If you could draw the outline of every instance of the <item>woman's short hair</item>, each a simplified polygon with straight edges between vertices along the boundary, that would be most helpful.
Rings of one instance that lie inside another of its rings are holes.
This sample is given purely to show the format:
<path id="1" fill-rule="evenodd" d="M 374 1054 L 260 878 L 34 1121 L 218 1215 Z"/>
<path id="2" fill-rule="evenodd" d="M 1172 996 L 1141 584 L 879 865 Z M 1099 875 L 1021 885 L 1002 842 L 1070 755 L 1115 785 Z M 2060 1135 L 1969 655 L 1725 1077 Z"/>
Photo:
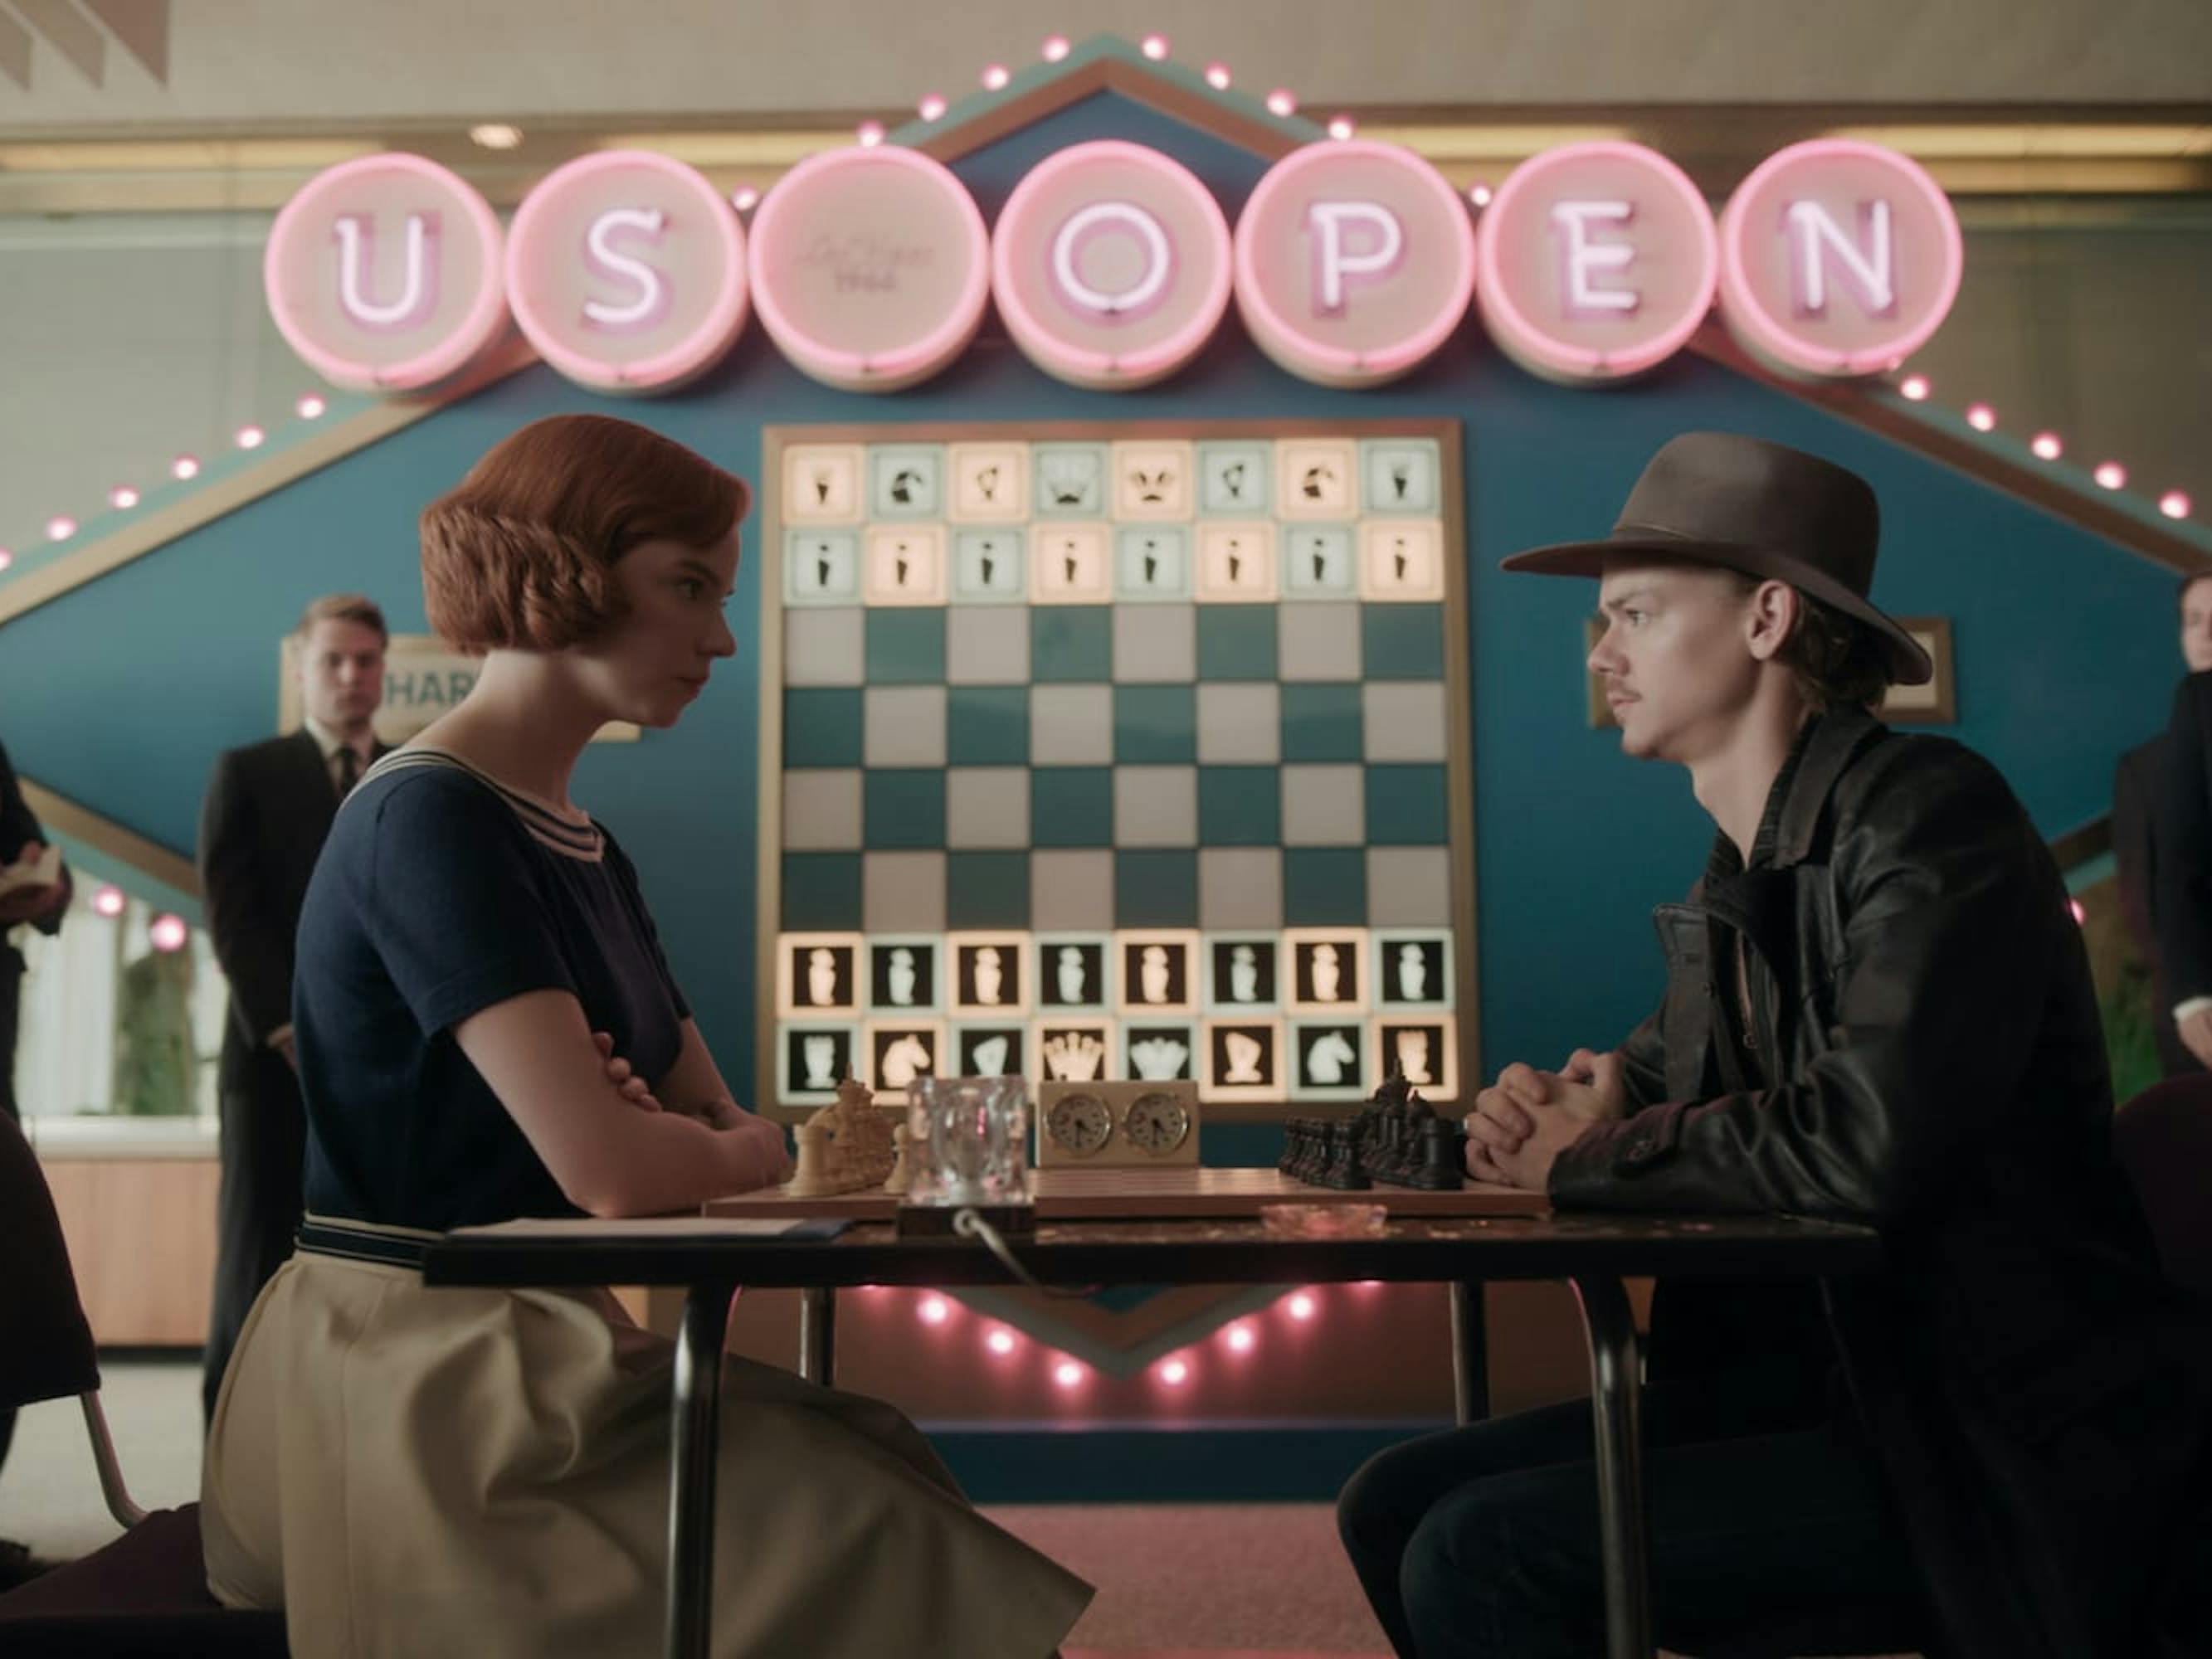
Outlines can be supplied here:
<path id="1" fill-rule="evenodd" d="M 432 504 L 421 517 L 421 542 L 426 608 L 429 624 L 453 649 L 475 653 L 499 648 L 549 652 L 589 641 L 620 621 L 626 610 L 613 570 L 621 559 L 641 542 L 664 538 L 704 549 L 721 541 L 749 511 L 750 491 L 743 481 L 667 437 L 630 422 L 596 415 L 567 415 L 541 419 L 509 435 L 479 460 L 459 487 Z"/>

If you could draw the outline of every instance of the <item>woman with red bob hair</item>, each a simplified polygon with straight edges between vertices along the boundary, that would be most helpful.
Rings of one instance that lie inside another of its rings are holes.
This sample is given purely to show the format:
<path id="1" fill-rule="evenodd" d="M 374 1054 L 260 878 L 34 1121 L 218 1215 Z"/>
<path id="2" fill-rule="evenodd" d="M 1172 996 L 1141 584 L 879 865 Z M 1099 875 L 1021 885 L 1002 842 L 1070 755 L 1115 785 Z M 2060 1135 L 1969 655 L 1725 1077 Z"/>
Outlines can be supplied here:
<path id="1" fill-rule="evenodd" d="M 609 417 L 568 415 L 534 422 L 496 446 L 421 523 L 427 613 L 449 644 L 484 656 L 479 680 L 460 704 L 371 769 L 345 799 L 315 870 L 301 919 L 293 1024 L 309 1132 L 300 1249 L 256 1302 L 222 1387 L 204 1466 L 202 1522 L 210 1589 L 228 1606 L 286 1608 L 293 1654 L 352 1659 L 647 1655 L 659 1651 L 667 1543 L 669 1343 L 635 1327 L 609 1293 L 424 1288 L 422 1246 L 446 1229 L 529 1217 L 650 1215 L 782 1180 L 789 1167 L 781 1130 L 736 1104 L 670 972 L 632 866 L 611 832 L 570 799 L 576 759 L 606 721 L 672 727 L 737 646 L 726 618 L 750 492 L 740 480 L 655 432 Z M 726 1359 L 714 1636 L 717 1655 L 1045 1659 L 1082 1611 L 1089 1587 L 975 1514 L 921 1435 L 891 1407 L 732 1356 Z"/>

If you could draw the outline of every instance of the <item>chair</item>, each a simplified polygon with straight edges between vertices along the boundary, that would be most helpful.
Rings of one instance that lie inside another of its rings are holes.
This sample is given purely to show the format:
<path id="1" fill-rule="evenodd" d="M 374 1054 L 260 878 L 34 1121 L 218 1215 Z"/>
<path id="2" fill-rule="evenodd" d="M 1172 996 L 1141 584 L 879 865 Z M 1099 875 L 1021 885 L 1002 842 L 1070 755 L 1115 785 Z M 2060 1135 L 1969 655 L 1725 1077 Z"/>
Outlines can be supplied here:
<path id="1" fill-rule="evenodd" d="M 288 1653 L 283 1613 L 224 1609 L 205 1588 L 197 1504 L 149 1514 L 131 1500 L 99 1401 L 97 1358 L 50 1190 L 21 1128 L 11 1116 L 0 1113 L 0 1407 L 15 1407 L 72 1395 L 78 1397 L 106 1506 L 126 1531 L 114 1542 L 0 1596 L 0 1650 L 12 1656 L 107 1656 L 118 1659 L 196 1654 L 249 1659 L 284 1659 Z"/>
<path id="2" fill-rule="evenodd" d="M 2198 1297 L 2212 1300 L 2212 1207 L 2203 1197 L 2212 1176 L 2212 1074 L 2200 1073 L 2166 1079 L 2134 1096 L 2117 1114 L 2114 1127 L 2116 1150 L 2148 1220 L 2167 1279 Z"/>

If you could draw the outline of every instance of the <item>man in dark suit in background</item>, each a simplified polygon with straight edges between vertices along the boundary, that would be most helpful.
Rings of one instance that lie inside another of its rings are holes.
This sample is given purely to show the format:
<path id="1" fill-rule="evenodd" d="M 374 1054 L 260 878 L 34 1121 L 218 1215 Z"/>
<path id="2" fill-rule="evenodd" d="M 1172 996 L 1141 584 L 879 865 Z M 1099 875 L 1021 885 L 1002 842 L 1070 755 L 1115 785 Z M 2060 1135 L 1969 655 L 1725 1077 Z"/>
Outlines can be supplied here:
<path id="1" fill-rule="evenodd" d="M 342 593 L 311 603 L 293 637 L 305 725 L 292 734 L 225 752 L 218 761 L 204 803 L 198 851 L 207 927 L 232 994 L 219 1070 L 222 1168 L 217 1262 L 204 1369 L 204 1411 L 211 1417 L 225 1369 L 246 1317 L 260 1290 L 290 1254 L 301 1213 L 304 1122 L 293 1054 L 290 1007 L 297 921 L 309 878 L 340 800 L 384 749 L 370 727 L 382 700 L 387 632 L 380 610 L 366 597 Z"/>
<path id="2" fill-rule="evenodd" d="M 2152 984 L 2152 1020 L 2163 1073 L 2169 1078 L 2203 1069 L 2203 1064 L 2181 1039 L 2173 1014 L 2179 999 L 2173 994 L 2156 923 L 2160 884 L 2160 799 L 2168 763 L 2168 734 L 2163 733 L 2123 754 L 2116 770 L 2112 824 L 2119 895 L 2125 921 L 2140 960 L 2149 969 Z M 2212 671 L 2212 572 L 2185 577 L 2179 592 L 2181 649 L 2192 676 Z"/>
<path id="3" fill-rule="evenodd" d="M 51 936 L 58 932 L 71 895 L 72 882 L 64 866 L 54 884 L 19 887 L 0 896 L 0 1109 L 14 1119 L 21 1116 L 12 1080 L 18 1028 L 20 981 L 26 964 L 9 935 L 16 926 L 26 923 Z M 0 869 L 35 860 L 45 851 L 44 831 L 24 797 L 3 745 L 0 747 Z M 38 1569 L 22 1545 L 0 1539 L 0 1590 L 6 1590 Z M 15 1410 L 0 1410 L 0 1462 L 4 1460 L 15 1428 Z"/>

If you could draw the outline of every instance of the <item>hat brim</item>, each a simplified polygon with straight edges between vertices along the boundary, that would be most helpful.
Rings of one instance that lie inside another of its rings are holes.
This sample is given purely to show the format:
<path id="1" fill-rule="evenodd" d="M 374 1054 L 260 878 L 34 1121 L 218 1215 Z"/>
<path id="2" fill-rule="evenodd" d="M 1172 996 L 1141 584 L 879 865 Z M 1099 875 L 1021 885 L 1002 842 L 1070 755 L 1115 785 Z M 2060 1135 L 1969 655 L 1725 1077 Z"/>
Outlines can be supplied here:
<path id="1" fill-rule="evenodd" d="M 1646 534 L 1629 534 L 1601 540 L 1553 544 L 1511 556 L 1502 562 L 1501 568 L 1508 572 L 1591 578 L 1602 577 L 1607 561 L 1643 556 L 1710 564 L 1756 576 L 1787 581 L 1816 599 L 1871 627 L 1882 641 L 1895 684 L 1921 685 L 1934 678 L 1934 665 L 1927 651 L 1900 624 L 1826 574 L 1785 553 L 1750 545 Z"/>

